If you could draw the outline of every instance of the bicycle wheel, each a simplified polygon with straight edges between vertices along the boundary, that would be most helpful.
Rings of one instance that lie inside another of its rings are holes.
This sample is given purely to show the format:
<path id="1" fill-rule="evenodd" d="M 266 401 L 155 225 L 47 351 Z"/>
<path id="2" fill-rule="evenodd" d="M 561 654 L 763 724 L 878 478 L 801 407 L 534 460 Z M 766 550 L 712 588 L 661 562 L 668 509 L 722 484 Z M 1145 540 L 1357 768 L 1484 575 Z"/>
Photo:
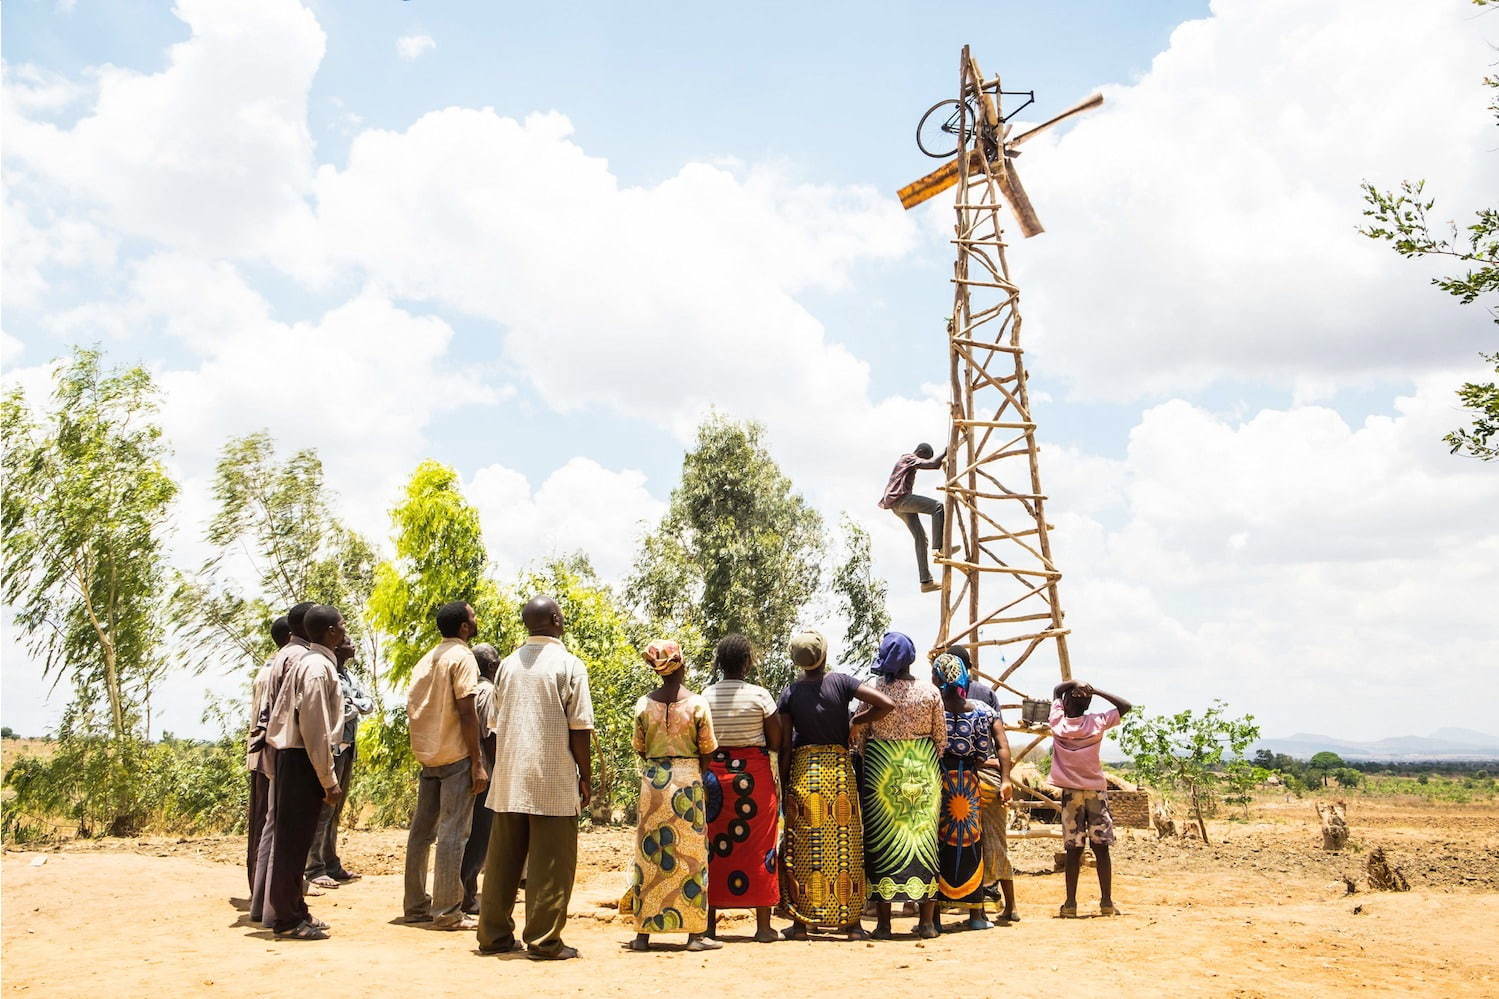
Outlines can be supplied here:
<path id="1" fill-rule="evenodd" d="M 936 104 L 927 110 L 919 121 L 916 136 L 918 148 L 926 155 L 933 158 L 947 159 L 956 155 L 959 144 L 959 131 L 971 126 L 964 118 L 968 108 L 956 99 L 947 99 Z"/>

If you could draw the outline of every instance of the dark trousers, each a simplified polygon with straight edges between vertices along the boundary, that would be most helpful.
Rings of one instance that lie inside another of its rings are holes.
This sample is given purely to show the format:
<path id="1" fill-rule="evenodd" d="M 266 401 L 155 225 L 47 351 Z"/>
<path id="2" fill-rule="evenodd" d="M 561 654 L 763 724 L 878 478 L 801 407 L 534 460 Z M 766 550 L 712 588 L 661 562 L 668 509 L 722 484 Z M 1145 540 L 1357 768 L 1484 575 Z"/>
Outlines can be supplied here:
<path id="1" fill-rule="evenodd" d="M 247 828 L 247 878 L 252 897 L 254 890 L 257 861 L 269 802 L 270 782 L 266 776 L 256 771 L 252 771 L 248 774 L 249 786 Z"/>
<path id="2" fill-rule="evenodd" d="M 889 508 L 905 522 L 913 537 L 919 578 L 922 583 L 930 582 L 932 577 L 927 554 L 928 540 L 921 524 L 920 515 L 930 514 L 932 522 L 932 544 L 938 546 L 942 545 L 945 515 L 942 502 L 932 498 L 910 494 L 898 501 Z"/>
<path id="3" fill-rule="evenodd" d="M 515 929 L 513 910 L 522 877 L 526 879 L 524 942 L 533 953 L 555 954 L 563 947 L 562 936 L 576 872 L 578 825 L 577 816 L 544 816 L 510 812 L 494 813 L 486 860 L 478 930 L 478 944 L 483 951 L 502 950 L 514 945 Z"/>
<path id="4" fill-rule="evenodd" d="M 338 831 L 344 805 L 347 800 L 355 754 L 355 747 L 351 745 L 335 757 L 334 766 L 335 777 L 345 793 L 336 806 L 331 807 L 324 803 L 320 810 L 304 876 L 309 881 L 328 874 L 338 879 L 347 873 L 337 852 Z"/>
<path id="5" fill-rule="evenodd" d="M 488 847 L 491 826 L 494 813 L 485 806 L 485 795 L 475 795 L 470 831 L 461 863 L 461 878 L 463 890 L 462 912 L 473 914 L 478 912 L 478 891 L 479 875 L 484 865 Z M 493 775 L 496 753 L 496 735 L 489 735 L 481 743 L 487 770 Z"/>
<path id="6" fill-rule="evenodd" d="M 325 792 L 304 749 L 278 750 L 273 786 L 275 794 L 275 829 L 264 915 L 276 931 L 292 930 L 310 916 L 303 895 L 303 873 Z"/>

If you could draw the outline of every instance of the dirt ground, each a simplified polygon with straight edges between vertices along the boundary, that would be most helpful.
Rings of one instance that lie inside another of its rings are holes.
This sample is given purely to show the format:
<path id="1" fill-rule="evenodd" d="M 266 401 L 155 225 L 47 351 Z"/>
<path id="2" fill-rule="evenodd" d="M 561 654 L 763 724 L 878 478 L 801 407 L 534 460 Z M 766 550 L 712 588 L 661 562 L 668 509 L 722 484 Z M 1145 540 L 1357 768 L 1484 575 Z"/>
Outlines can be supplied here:
<path id="1" fill-rule="evenodd" d="M 1257 804 L 1252 822 L 1213 822 L 1214 844 L 1155 840 L 1151 832 L 1122 832 L 1116 851 L 1116 899 L 1125 916 L 1064 921 L 1052 917 L 1062 894 L 1061 875 L 1051 873 L 1051 841 L 1028 841 L 1014 847 L 1022 921 L 1018 925 L 922 942 L 909 935 L 886 943 L 850 943 L 834 938 L 760 945 L 748 941 L 748 916 L 725 922 L 726 949 L 704 955 L 681 952 L 678 938 L 659 952 L 641 956 L 621 948 L 633 931 L 612 909 L 633 844 L 629 829 L 585 832 L 568 941 L 582 950 L 584 959 L 557 964 L 477 954 L 473 936 L 399 925 L 403 832 L 354 830 L 346 837 L 345 862 L 367 877 L 311 901 L 313 911 L 333 924 L 333 939 L 318 943 L 280 941 L 244 920 L 243 840 L 233 837 L 75 842 L 42 852 L 6 852 L 0 870 L 3 899 L 3 993 L 51 996 L 292 995 L 318 988 L 394 997 L 429 991 L 493 995 L 641 995 L 663 990 L 744 997 L 953 990 L 962 994 L 1055 993 L 1080 980 L 1119 996 L 1325 996 L 1346 994 L 1499 996 L 1499 805 L 1442 806 L 1400 801 L 1350 801 L 1351 845 L 1339 856 L 1322 852 L 1310 801 L 1276 801 Z M 1413 890 L 1397 894 L 1370 893 L 1362 871 L 1367 852 L 1378 845 L 1404 869 Z M 1096 884 L 1085 870 L 1081 909 L 1096 911 Z M 1360 891 L 1347 895 L 1343 875 L 1355 880 Z"/>

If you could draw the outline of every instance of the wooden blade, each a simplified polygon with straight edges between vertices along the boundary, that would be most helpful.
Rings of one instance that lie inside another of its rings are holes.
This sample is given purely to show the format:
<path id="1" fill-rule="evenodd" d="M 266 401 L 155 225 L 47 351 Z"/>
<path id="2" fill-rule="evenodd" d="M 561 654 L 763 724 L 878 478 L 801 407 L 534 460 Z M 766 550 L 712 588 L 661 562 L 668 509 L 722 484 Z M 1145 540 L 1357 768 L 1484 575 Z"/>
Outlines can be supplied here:
<path id="1" fill-rule="evenodd" d="M 898 195 L 903 207 L 909 210 L 957 184 L 959 177 L 959 159 L 955 157 L 940 168 L 909 184 L 899 190 Z M 969 150 L 969 173 L 974 173 L 983 169 L 981 154 L 976 150 Z"/>
<path id="2" fill-rule="evenodd" d="M 1102 105 L 1104 99 L 1101 93 L 1095 93 L 1045 122 L 1025 131 L 1007 142 L 1011 146 L 1019 145 L 1041 132 L 1073 116 L 1096 108 Z"/>
<path id="3" fill-rule="evenodd" d="M 996 179 L 1004 196 L 1009 203 L 1022 233 L 1027 239 L 1044 232 L 1043 228 L 1012 164 L 997 163 L 995 171 Z"/>

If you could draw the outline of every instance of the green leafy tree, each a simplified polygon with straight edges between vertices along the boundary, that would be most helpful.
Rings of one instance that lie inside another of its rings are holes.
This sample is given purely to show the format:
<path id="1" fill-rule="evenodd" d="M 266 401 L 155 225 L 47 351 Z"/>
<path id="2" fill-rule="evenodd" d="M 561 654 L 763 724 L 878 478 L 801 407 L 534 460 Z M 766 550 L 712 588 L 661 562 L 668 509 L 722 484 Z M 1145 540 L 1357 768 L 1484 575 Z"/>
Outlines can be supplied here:
<path id="1" fill-rule="evenodd" d="M 875 577 L 872 571 L 870 538 L 866 531 L 845 514 L 841 521 L 844 543 L 845 557 L 833 573 L 831 588 L 838 600 L 839 609 L 847 625 L 838 661 L 842 664 L 866 663 L 872 661 L 877 653 L 881 639 L 889 629 L 891 620 L 886 605 L 887 586 L 883 580 Z"/>
<path id="2" fill-rule="evenodd" d="M 1218 797 L 1221 789 L 1260 783 L 1267 775 L 1265 769 L 1243 759 L 1244 751 L 1261 736 L 1253 717 L 1233 718 L 1226 716 L 1226 703 L 1217 701 L 1201 712 L 1185 710 L 1172 715 L 1146 716 L 1138 708 L 1127 715 L 1116 737 L 1120 746 L 1130 757 L 1139 780 L 1167 791 L 1179 791 L 1187 796 L 1203 842 L 1209 842 L 1203 807 Z"/>
<path id="3" fill-rule="evenodd" d="M 196 576 L 180 578 L 177 626 L 185 632 L 214 640 L 201 643 L 207 658 L 221 657 L 220 647 L 226 645 L 240 664 L 257 669 L 275 650 L 268 633 L 270 622 L 301 601 L 333 604 L 343 611 L 359 655 L 354 664 L 378 689 L 381 643 L 379 632 L 364 620 L 378 559 L 373 548 L 363 537 L 343 525 L 332 512 L 333 494 L 326 484 L 323 466 L 315 451 L 306 448 L 279 462 L 271 436 L 261 432 L 229 440 L 221 451 L 212 488 L 216 509 L 204 536 L 214 550 Z M 235 560 L 247 559 L 257 585 L 247 593 L 232 577 Z"/>
<path id="4" fill-rule="evenodd" d="M 1402 182 L 1397 191 L 1382 191 L 1367 181 L 1362 185 L 1367 205 L 1363 214 L 1372 221 L 1359 231 L 1370 238 L 1387 242 L 1404 258 L 1444 257 L 1464 268 L 1459 273 L 1433 279 L 1432 283 L 1466 305 L 1499 291 L 1499 208 L 1476 209 L 1472 221 L 1462 227 L 1450 222 L 1445 233 L 1429 216 L 1436 200 L 1425 195 L 1425 180 Z M 1443 437 L 1453 453 L 1464 452 L 1485 461 L 1499 457 L 1499 447 L 1492 442 L 1499 431 L 1499 382 L 1462 384 L 1457 393 L 1461 407 L 1471 413 L 1472 426 L 1459 428 Z M 1479 355 L 1499 373 L 1499 352 Z M 1490 75 L 1482 79 L 1483 86 L 1499 91 L 1499 76 Z M 1499 123 L 1499 97 L 1491 98 L 1489 108 Z M 1474 0 L 1475 6 L 1493 6 L 1498 0 Z M 1489 310 L 1499 324 L 1499 309 Z"/>
<path id="5" fill-rule="evenodd" d="M 385 649 L 392 681 L 400 682 L 409 677 L 419 659 L 440 640 L 433 617 L 438 606 L 459 599 L 473 605 L 483 635 L 492 635 L 497 622 L 514 618 L 514 604 L 488 575 L 488 558 L 482 537 L 478 512 L 462 495 L 457 471 L 436 461 L 427 459 L 416 468 L 400 503 L 393 510 L 395 559 L 381 563 L 375 570 L 369 602 L 370 622 L 389 636 Z"/>
<path id="6" fill-rule="evenodd" d="M 760 659 L 762 681 L 774 690 L 791 677 L 784 648 L 800 612 L 819 589 L 825 542 L 822 518 L 797 492 L 766 449 L 760 424 L 735 422 L 714 414 L 699 427 L 695 446 L 685 455 L 681 479 L 656 530 L 646 537 L 627 587 L 628 599 L 650 619 L 699 632 L 708 648 L 728 633 L 741 632 L 751 640 Z"/>
<path id="7" fill-rule="evenodd" d="M 96 730 L 94 708 L 103 705 L 109 737 L 121 744 L 137 737 L 152 688 L 167 666 L 160 645 L 163 629 L 164 534 L 176 487 L 164 467 L 166 449 L 157 422 L 157 390 L 143 368 L 105 371 L 98 351 L 80 349 L 56 371 L 52 410 L 33 416 L 18 389 L 0 402 L 0 427 L 4 447 L 3 548 L 0 589 L 31 652 L 42 659 L 44 672 L 56 683 L 63 675 L 71 678 L 78 710 L 71 715 L 74 722 Z"/>
<path id="8" fill-rule="evenodd" d="M 1349 788 L 1357 788 L 1363 781 L 1363 775 L 1357 770 L 1346 767 L 1342 767 L 1333 772 L 1333 776 L 1340 787 Z"/>

